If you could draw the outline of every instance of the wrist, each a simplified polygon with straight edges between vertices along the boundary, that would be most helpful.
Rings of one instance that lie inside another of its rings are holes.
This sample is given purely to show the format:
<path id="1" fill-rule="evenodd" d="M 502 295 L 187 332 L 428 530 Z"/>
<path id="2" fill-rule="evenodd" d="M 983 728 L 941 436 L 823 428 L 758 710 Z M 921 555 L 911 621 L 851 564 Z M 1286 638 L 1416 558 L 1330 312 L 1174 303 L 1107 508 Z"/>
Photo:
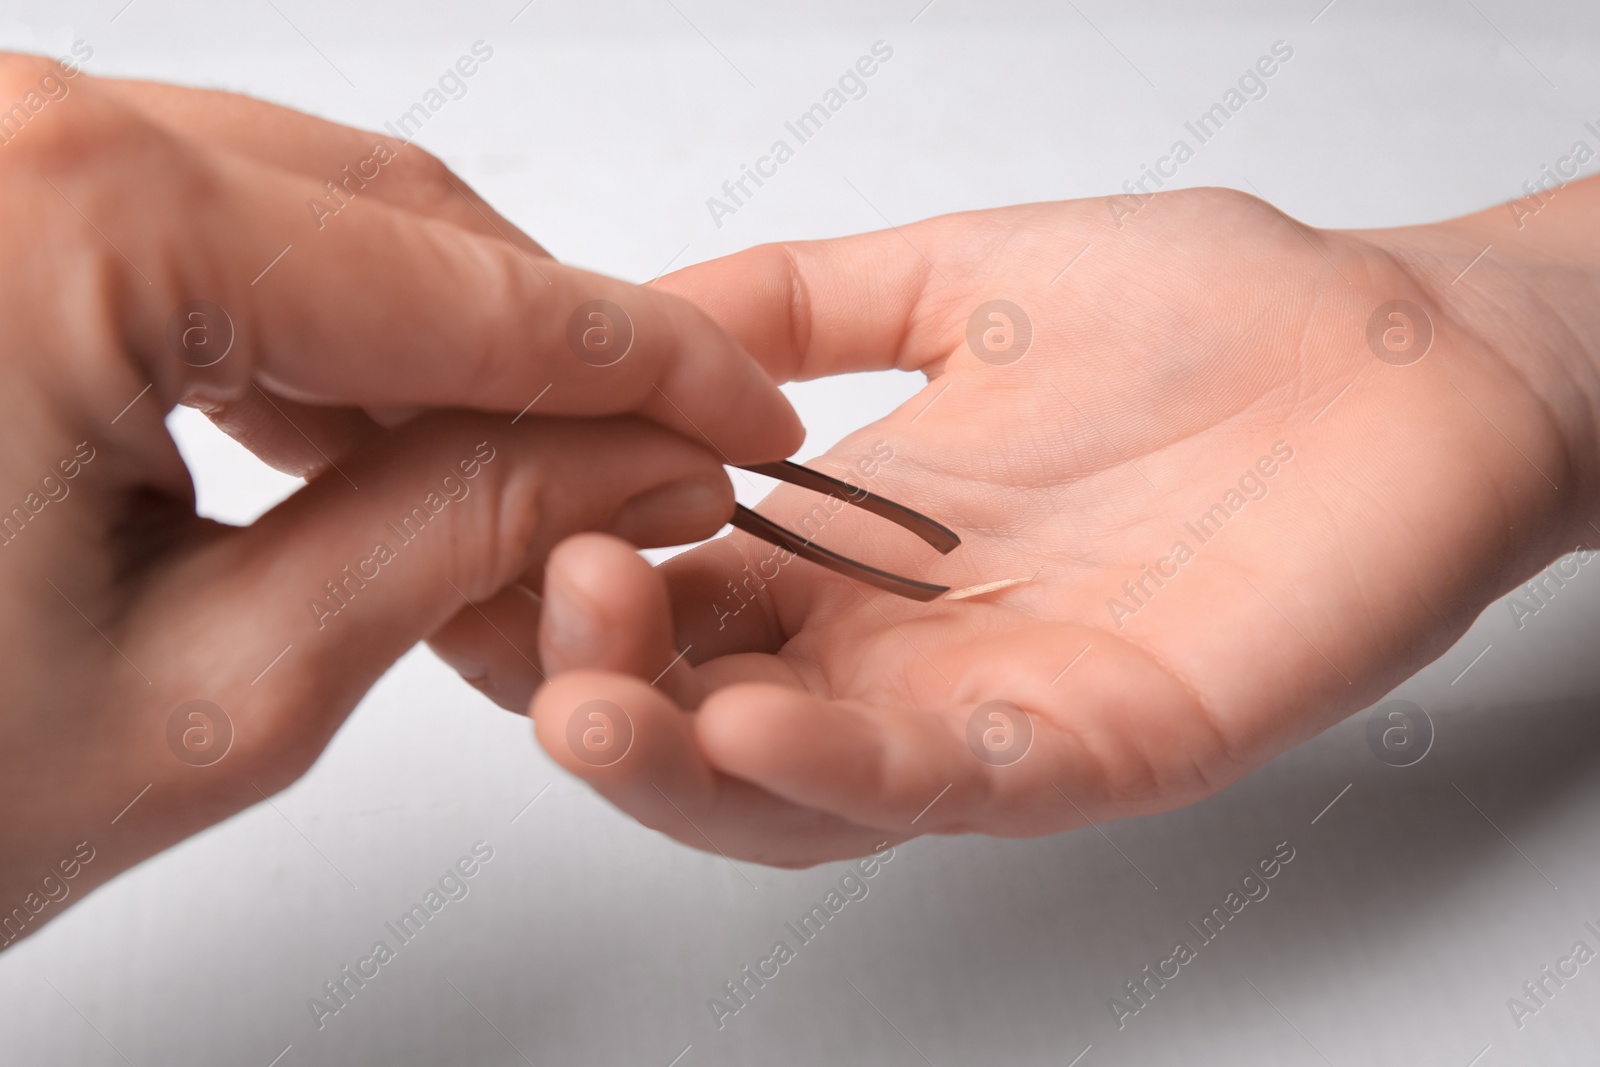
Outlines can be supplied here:
<path id="1" fill-rule="evenodd" d="M 1525 391 L 1537 416 L 1495 428 L 1526 453 L 1532 450 L 1528 442 L 1549 434 L 1557 440 L 1562 470 L 1544 469 L 1542 481 L 1554 482 L 1560 500 L 1553 514 L 1561 551 L 1571 551 L 1575 545 L 1600 543 L 1593 524 L 1600 527 L 1600 240 L 1600 179 L 1590 179 L 1457 219 L 1426 225 L 1363 233 L 1400 262 L 1448 326 L 1494 366 L 1455 350 L 1448 372 L 1452 381 L 1482 377 L 1491 400 L 1507 386 Z"/>

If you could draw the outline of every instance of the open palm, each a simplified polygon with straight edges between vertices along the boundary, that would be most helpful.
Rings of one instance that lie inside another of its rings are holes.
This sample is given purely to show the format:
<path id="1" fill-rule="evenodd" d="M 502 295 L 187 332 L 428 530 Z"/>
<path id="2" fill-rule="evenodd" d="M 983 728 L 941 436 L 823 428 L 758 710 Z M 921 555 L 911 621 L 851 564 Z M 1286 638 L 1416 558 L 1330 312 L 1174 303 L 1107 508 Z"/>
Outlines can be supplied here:
<path id="1" fill-rule="evenodd" d="M 777 864 L 816 863 L 924 832 L 1031 835 L 1192 802 L 1366 704 L 1446 648 L 1490 600 L 1576 540 L 1579 479 L 1538 348 L 1525 334 L 1515 358 L 1442 295 L 1450 276 L 1482 243 L 1446 227 L 1359 235 L 1312 231 L 1253 198 L 1213 189 L 1151 197 L 1131 218 L 1089 200 L 952 216 L 865 237 L 755 249 L 663 280 L 704 308 L 784 380 L 894 367 L 929 375 L 919 395 L 809 464 L 919 509 L 959 532 L 963 545 L 943 558 L 897 528 L 786 486 L 764 501 L 761 512 L 857 559 L 958 588 L 1017 580 L 966 599 L 917 604 L 844 579 L 737 532 L 651 570 L 615 539 L 585 535 L 556 550 L 547 578 L 542 646 L 546 668 L 561 671 L 533 702 L 539 735 L 550 752 L 625 810 L 692 845 Z M 1507 267 L 1484 262 L 1467 290 L 1482 304 L 1510 302 Z"/>

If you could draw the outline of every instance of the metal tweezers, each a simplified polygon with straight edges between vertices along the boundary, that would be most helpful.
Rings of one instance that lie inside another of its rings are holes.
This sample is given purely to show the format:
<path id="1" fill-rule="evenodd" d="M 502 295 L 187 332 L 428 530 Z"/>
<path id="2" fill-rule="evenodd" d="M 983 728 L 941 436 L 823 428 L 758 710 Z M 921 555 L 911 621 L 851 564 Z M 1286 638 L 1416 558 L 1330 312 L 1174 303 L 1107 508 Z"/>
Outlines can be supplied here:
<path id="1" fill-rule="evenodd" d="M 738 504 L 730 523 L 736 528 L 837 573 L 909 599 L 928 602 L 949 591 L 949 587 L 906 578 L 847 557 L 819 545 Z M 888 520 L 914 534 L 943 555 L 960 545 L 960 538 L 945 526 L 904 506 L 853 485 L 789 461 L 743 466 L 739 468 L 824 494 Z"/>

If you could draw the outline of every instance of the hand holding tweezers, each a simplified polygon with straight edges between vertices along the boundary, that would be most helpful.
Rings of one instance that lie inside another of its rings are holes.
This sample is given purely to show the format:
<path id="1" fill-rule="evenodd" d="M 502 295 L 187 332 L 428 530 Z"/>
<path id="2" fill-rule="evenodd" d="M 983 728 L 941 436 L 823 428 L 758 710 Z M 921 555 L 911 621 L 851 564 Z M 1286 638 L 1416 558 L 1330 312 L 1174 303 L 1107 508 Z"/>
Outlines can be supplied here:
<path id="1" fill-rule="evenodd" d="M 847 557 L 817 544 L 742 505 L 737 505 L 730 523 L 736 528 L 837 573 L 909 599 L 928 602 L 949 591 L 949 587 L 906 578 Z M 786 460 L 740 467 L 749 471 L 824 494 L 888 520 L 914 534 L 942 554 L 947 554 L 960 544 L 959 536 L 944 526 L 904 506 L 843 481 Z"/>

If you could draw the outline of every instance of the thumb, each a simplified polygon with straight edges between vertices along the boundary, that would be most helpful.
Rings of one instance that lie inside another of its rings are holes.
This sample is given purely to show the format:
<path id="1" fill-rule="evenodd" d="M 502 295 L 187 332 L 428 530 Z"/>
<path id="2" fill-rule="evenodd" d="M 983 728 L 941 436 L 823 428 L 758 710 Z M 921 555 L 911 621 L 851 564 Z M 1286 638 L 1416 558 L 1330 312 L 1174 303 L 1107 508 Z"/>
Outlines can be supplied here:
<path id="1" fill-rule="evenodd" d="M 256 760 L 253 772 L 284 784 L 306 768 L 360 697 L 397 658 L 470 604 L 489 599 L 524 572 L 538 576 L 553 545 L 576 531 L 613 529 L 666 544 L 709 537 L 732 514 L 733 493 L 718 459 L 685 438 L 636 418 L 531 420 L 518 427 L 501 416 L 446 414 L 418 418 L 362 447 L 252 525 L 218 537 L 166 574 L 141 606 L 141 633 L 158 634 L 165 662 L 188 662 L 188 681 L 232 719 L 236 760 Z"/>

